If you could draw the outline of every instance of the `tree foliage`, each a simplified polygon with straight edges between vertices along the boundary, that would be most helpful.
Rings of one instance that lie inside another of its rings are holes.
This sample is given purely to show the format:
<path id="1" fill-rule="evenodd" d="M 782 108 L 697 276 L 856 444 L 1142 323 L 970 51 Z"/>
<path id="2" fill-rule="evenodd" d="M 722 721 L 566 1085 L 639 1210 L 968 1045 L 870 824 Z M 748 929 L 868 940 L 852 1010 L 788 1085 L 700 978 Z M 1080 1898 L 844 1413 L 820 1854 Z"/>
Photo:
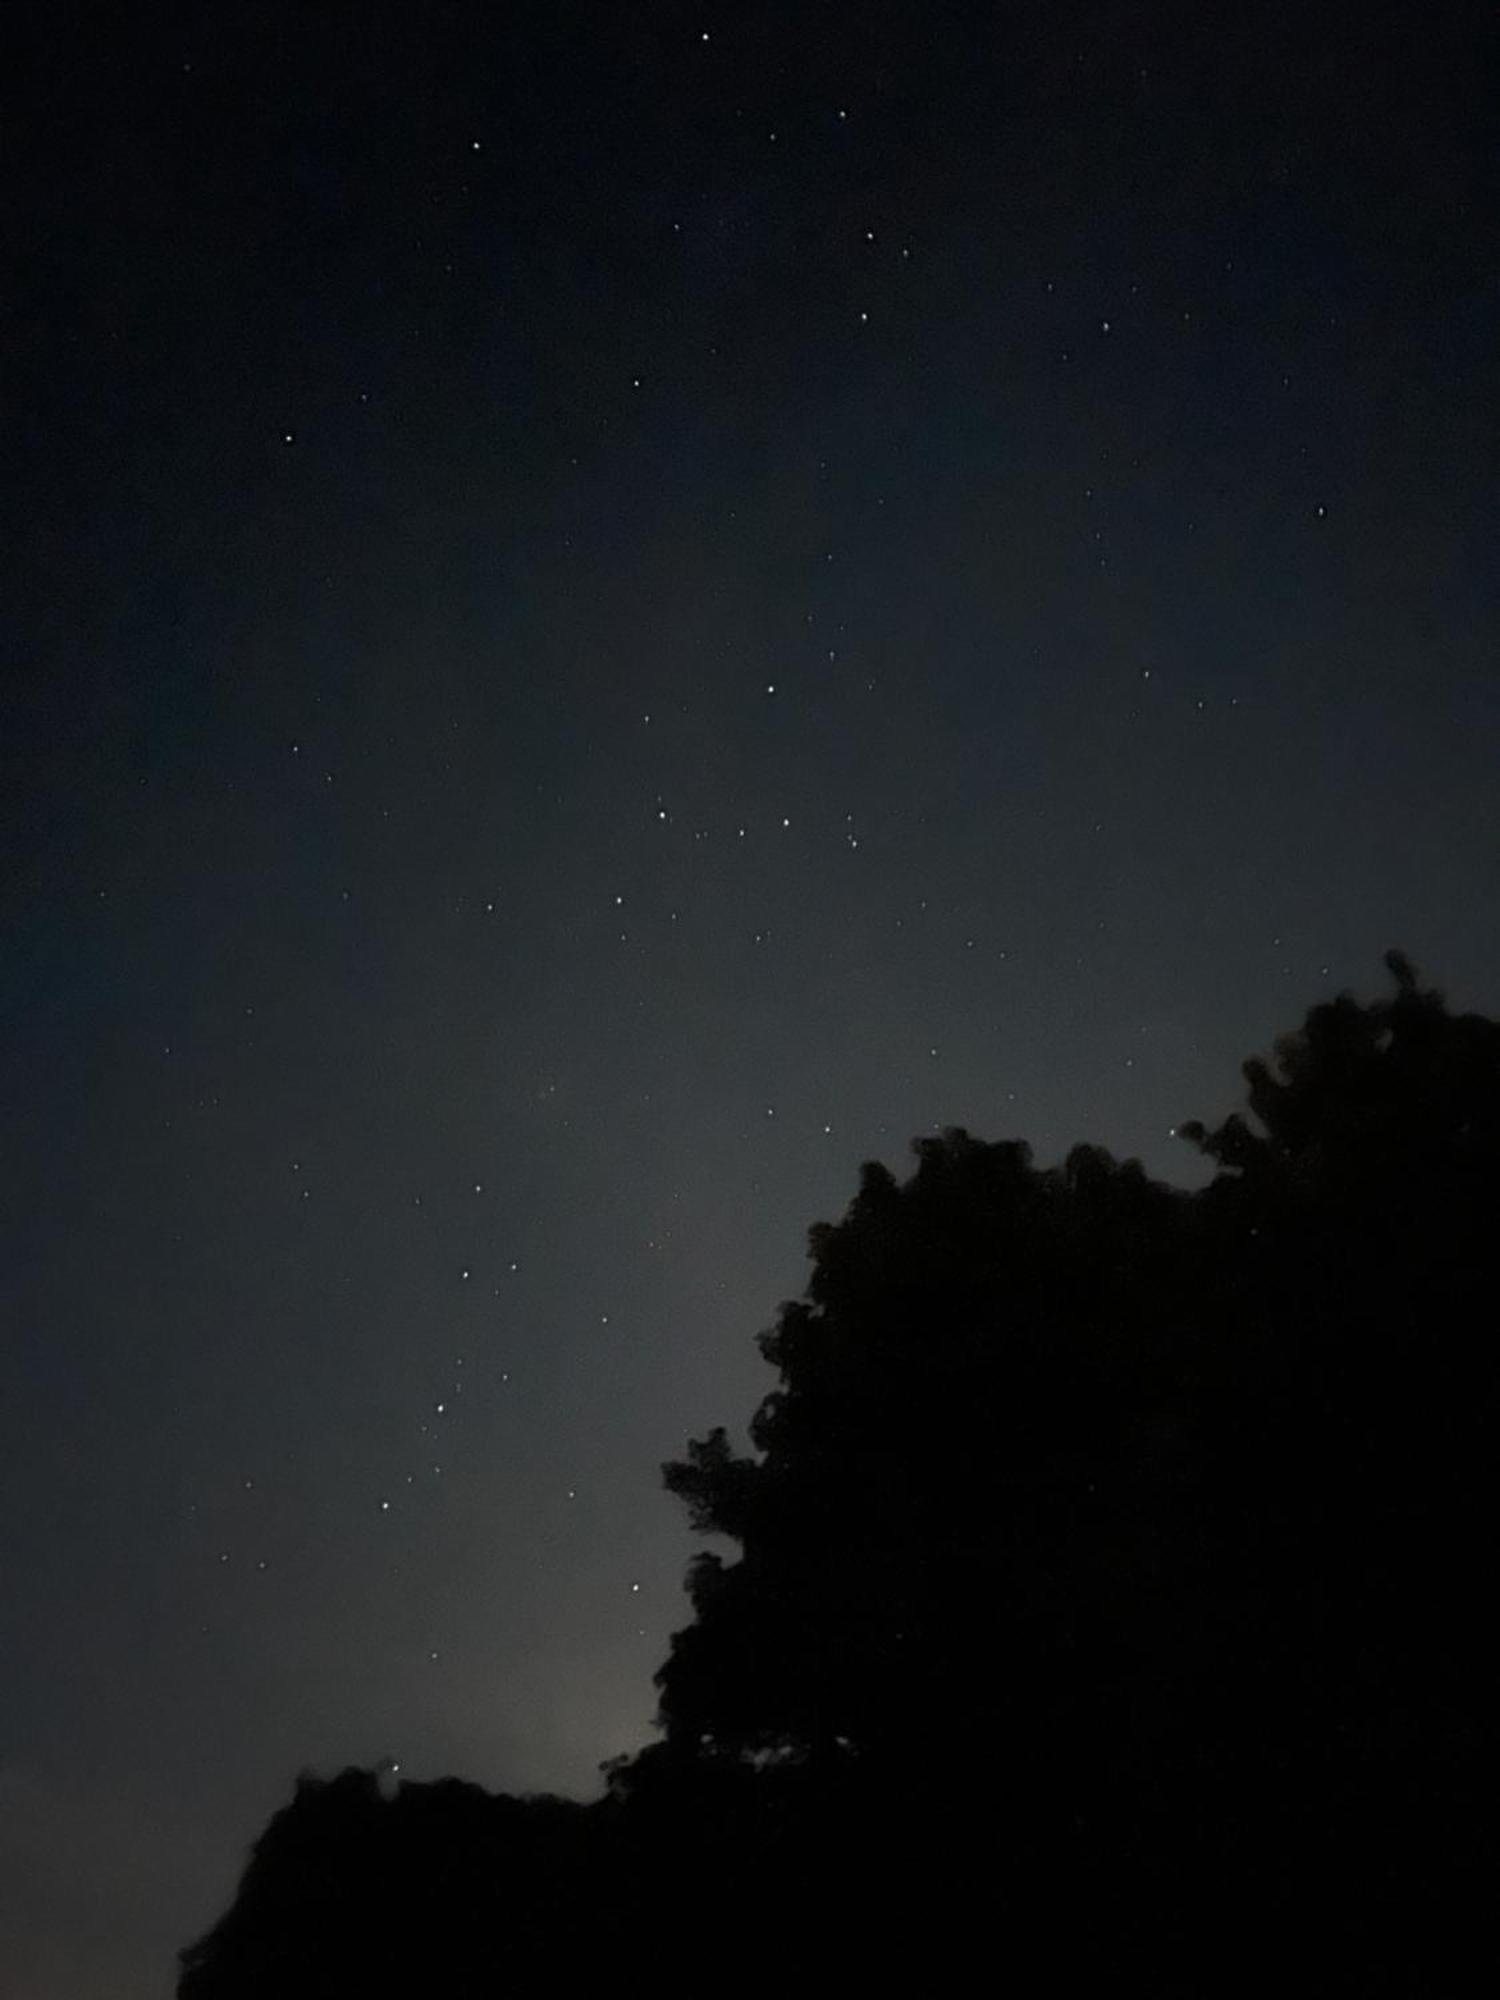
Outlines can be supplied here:
<path id="1" fill-rule="evenodd" d="M 759 1340 L 776 1377 L 739 1452 L 717 1428 L 664 1470 L 696 1529 L 731 1547 L 699 1553 L 688 1572 L 693 1615 L 658 1672 L 659 1742 L 612 1766 L 599 1804 L 436 1801 L 400 1865 L 373 1860 L 366 1822 L 394 1828 L 393 1807 L 360 1796 L 330 1876 L 305 1797 L 295 1892 L 289 1828 L 256 1852 L 235 1910 L 188 1959 L 189 2000 L 268 1990 L 230 1977 L 234 1967 L 280 1965 L 275 1991 L 331 1991 L 287 1973 L 288 1938 L 330 1937 L 377 1881 L 462 1882 L 481 1910 L 448 1959 L 475 1982 L 546 1964 L 553 1920 L 583 1912 L 603 1964 L 661 1970 L 720 1952 L 747 1923 L 812 1980 L 894 1978 L 944 1991 L 978 1950 L 1024 1980 L 1090 1977 L 1160 1995 L 1265 1989 L 1407 1995 L 1480 1990 L 1464 1967 L 1500 1971 L 1482 1926 L 1500 1861 L 1488 1803 L 1498 1656 L 1487 1599 L 1495 1546 L 1497 1199 L 1500 1195 L 1500 1022 L 1451 1012 L 1393 952 L 1394 994 L 1367 1006 L 1340 995 L 1244 1068 L 1248 1108 L 1180 1131 L 1218 1170 L 1197 1193 L 1169 1189 L 1091 1145 L 1044 1170 L 1021 1142 L 984 1143 L 957 1129 L 919 1141 L 909 1179 L 869 1164 L 846 1216 L 811 1230 L 811 1280 Z M 770 1976 L 763 1955 L 730 1955 L 715 1983 L 748 1992 Z"/>
<path id="2" fill-rule="evenodd" d="M 664 1472 L 697 1527 L 737 1544 L 737 1559 L 700 1555 L 688 1577 L 694 1615 L 657 1675 L 664 1746 L 675 1754 L 821 1772 L 820 1798 L 921 1800 L 921 1851 L 951 1872 L 979 1841 L 997 1869 L 1080 1885 L 1165 1934 L 1189 1901 L 1205 1912 L 1250 1902 L 1343 1940 L 1397 1860 L 1447 1908 L 1494 1865 L 1479 1782 L 1497 1657 L 1480 1588 L 1494 1550 L 1496 1198 L 1500 1193 L 1500 1023 L 1451 1013 L 1400 953 L 1388 954 L 1396 993 L 1370 1006 L 1340 995 L 1244 1067 L 1249 1112 L 1179 1128 L 1220 1170 L 1196 1195 L 1167 1189 L 1091 1146 L 1044 1170 L 1019 1143 L 983 1144 L 959 1130 L 916 1142 L 917 1169 L 904 1184 L 871 1165 L 844 1220 L 811 1231 L 812 1280 L 760 1340 L 780 1379 L 755 1416 L 744 1456 L 717 1430 Z"/>

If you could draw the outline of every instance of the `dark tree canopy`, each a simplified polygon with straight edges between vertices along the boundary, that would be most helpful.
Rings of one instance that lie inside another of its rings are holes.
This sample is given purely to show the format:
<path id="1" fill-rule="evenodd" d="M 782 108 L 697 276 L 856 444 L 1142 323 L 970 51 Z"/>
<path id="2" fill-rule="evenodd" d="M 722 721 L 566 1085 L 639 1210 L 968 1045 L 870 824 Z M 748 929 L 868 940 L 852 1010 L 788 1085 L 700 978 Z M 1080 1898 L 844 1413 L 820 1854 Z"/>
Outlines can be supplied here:
<path id="1" fill-rule="evenodd" d="M 1449 1011 L 1393 951 L 1394 996 L 1369 1006 L 1341 995 L 1244 1068 L 1250 1112 L 1180 1130 L 1221 1169 L 1199 1194 L 1169 1190 L 1091 1146 L 1042 1171 L 1022 1144 L 982 1144 L 960 1130 L 916 1142 L 917 1171 L 903 1184 L 871 1165 L 843 1222 L 811 1231 L 811 1283 L 760 1341 L 780 1380 L 751 1423 L 752 1457 L 715 1431 L 665 1472 L 697 1527 L 738 1544 L 737 1559 L 701 1554 L 689 1573 L 694 1614 L 658 1674 L 665 1754 L 819 1770 L 821 1795 L 920 1801 L 921 1852 L 985 1853 L 1022 1879 L 1091 1881 L 1097 1906 L 1127 1883 L 1125 1917 L 1150 1910 L 1158 1937 L 1174 1918 L 1155 1892 L 1173 1881 L 1179 1906 L 1277 1908 L 1345 1950 L 1379 1879 L 1423 1880 L 1430 1911 L 1455 1908 L 1494 1868 L 1479 1786 L 1497 1658 L 1481 1589 L 1494 1549 L 1496 1215 L 1500 1184 L 1500 1023 Z"/>
<path id="2" fill-rule="evenodd" d="M 591 1907 L 596 1932 L 604 1916 L 604 1827 L 599 1812 L 562 1799 L 498 1797 L 455 1779 L 383 1789 L 373 1772 L 351 1768 L 326 1781 L 304 1773 L 290 1804 L 274 1816 L 253 1850 L 234 1905 L 213 1930 L 182 1954 L 181 2000 L 298 2000 L 388 1993 L 499 1994 L 534 1991 L 555 1975 L 559 1961 L 585 1961 L 577 1919 L 580 1905 Z"/>
<path id="3" fill-rule="evenodd" d="M 796 1960 L 806 1979 L 894 1973 L 944 1991 L 976 1949 L 1002 1978 L 1094 1974 L 1152 1994 L 1281 1990 L 1406 1995 L 1482 1991 L 1459 1967 L 1500 1969 L 1480 1924 L 1498 1885 L 1487 1789 L 1498 1657 L 1486 1600 L 1495 1550 L 1497 1199 L 1500 1195 L 1500 1022 L 1454 1014 L 1391 952 L 1395 994 L 1369 1006 L 1340 995 L 1245 1068 L 1249 1111 L 1180 1129 L 1219 1169 L 1196 1194 L 1164 1187 L 1091 1145 L 1042 1170 L 1021 1143 L 984 1144 L 958 1129 L 919 1142 L 908 1181 L 869 1165 L 846 1217 L 811 1231 L 812 1279 L 759 1343 L 778 1375 L 741 1453 L 716 1429 L 665 1471 L 696 1527 L 734 1546 L 697 1556 L 688 1576 L 694 1615 L 658 1672 L 660 1742 L 613 1767 L 598 1806 L 479 1799 L 468 1787 L 408 1787 L 389 1805 L 349 1774 L 321 1794 L 304 1792 L 263 1838 L 230 1916 L 189 1956 L 185 2000 L 251 1993 L 269 1964 L 310 1963 L 372 1894 L 431 1913 L 462 1884 L 469 1928 L 440 1929 L 472 1983 L 546 1964 L 557 1924 L 582 1923 L 609 1965 L 662 1972 L 727 1950 L 714 1982 L 749 1992 Z M 281 1972 L 279 1992 L 333 1991 Z"/>

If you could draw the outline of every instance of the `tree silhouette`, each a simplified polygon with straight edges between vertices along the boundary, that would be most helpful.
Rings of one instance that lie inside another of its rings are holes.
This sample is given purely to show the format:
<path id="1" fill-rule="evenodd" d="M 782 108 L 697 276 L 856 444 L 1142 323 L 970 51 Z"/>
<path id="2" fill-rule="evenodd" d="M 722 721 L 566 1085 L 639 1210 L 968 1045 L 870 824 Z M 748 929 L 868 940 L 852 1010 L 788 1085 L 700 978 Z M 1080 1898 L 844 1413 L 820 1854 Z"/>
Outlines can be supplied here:
<path id="1" fill-rule="evenodd" d="M 329 1781 L 303 1774 L 291 1803 L 275 1815 L 256 1845 L 232 1908 L 207 1935 L 182 1953 L 181 2000 L 334 2000 L 334 1996 L 394 1993 L 492 1996 L 506 1990 L 534 1991 L 555 1976 L 560 1961 L 597 1976 L 618 1943 L 619 1871 L 609 1850 L 607 1815 L 562 1799 L 496 1797 L 458 1780 L 402 1785 L 386 1794 L 373 1772 L 350 1767 Z"/>
<path id="2" fill-rule="evenodd" d="M 1340 995 L 1245 1068 L 1249 1113 L 1179 1128 L 1219 1169 L 1196 1194 L 1165 1187 L 1093 1146 L 1041 1170 L 1022 1143 L 984 1144 L 958 1129 L 919 1142 L 908 1181 L 871 1164 L 843 1221 L 811 1231 L 812 1279 L 759 1341 L 779 1380 L 752 1420 L 748 1455 L 715 1429 L 664 1471 L 696 1527 L 734 1549 L 699 1554 L 688 1573 L 693 1615 L 658 1672 L 660 1741 L 613 1766 L 597 1806 L 485 1799 L 467 1787 L 408 1787 L 387 1803 L 357 1773 L 300 1795 L 259 1844 L 234 1911 L 185 1957 L 184 1998 L 377 1989 L 378 1972 L 330 1984 L 329 1938 L 363 1934 L 350 1912 L 396 1914 L 411 1966 L 452 1993 L 545 1976 L 570 1923 L 586 1922 L 598 1966 L 652 1977 L 711 1962 L 716 1985 L 749 1992 L 794 1963 L 807 1984 L 880 1978 L 945 1990 L 977 1956 L 1031 1985 L 1089 1978 L 1160 1995 L 1263 1990 L 1404 1995 L 1477 1992 L 1500 1965 L 1479 1923 L 1497 1884 L 1488 1788 L 1498 1658 L 1486 1588 L 1495 1550 L 1497 1199 L 1500 1195 L 1500 1022 L 1451 1012 L 1393 952 L 1394 996 L 1367 1006 Z M 762 1949 L 723 1955 L 748 1928 Z"/>
<path id="3" fill-rule="evenodd" d="M 1395 997 L 1367 1007 L 1341 995 L 1245 1068 L 1251 1116 L 1180 1128 L 1221 1170 L 1199 1195 L 1174 1193 L 1089 1146 L 1042 1172 L 1020 1144 L 982 1145 L 959 1130 L 917 1143 L 918 1170 L 903 1186 L 872 1165 L 844 1222 L 812 1230 L 812 1282 L 760 1341 L 781 1379 L 750 1425 L 756 1456 L 739 1456 L 718 1429 L 665 1471 L 698 1528 L 739 1544 L 738 1561 L 700 1554 L 688 1577 L 695 1616 L 658 1674 L 665 1745 L 679 1755 L 805 1770 L 854 1825 L 881 1799 L 912 1838 L 879 1836 L 884 1865 L 897 1881 L 962 1879 L 978 1859 L 1042 1912 L 1064 1884 L 1075 1928 L 1092 1912 L 1109 1944 L 1189 1959 L 1211 1936 L 1303 1937 L 1346 1966 L 1393 1876 L 1406 1929 L 1402 1975 L 1389 1906 L 1375 1923 L 1366 1977 L 1405 1977 L 1436 1948 L 1417 1916 L 1446 1909 L 1450 1929 L 1494 1865 L 1480 1789 L 1496 1657 L 1481 1589 L 1496 1525 L 1486 1448 L 1495 1440 L 1494 1220 L 1500 1185 L 1500 1024 L 1450 1013 L 1394 952 Z"/>
<path id="4" fill-rule="evenodd" d="M 1500 1188 L 1500 1023 L 1452 1014 L 1394 951 L 1395 998 L 1363 1009 L 1346 996 L 1311 1011 L 1301 1031 L 1278 1042 L 1275 1062 L 1244 1065 L 1257 1131 L 1236 1117 L 1212 1133 L 1183 1129 L 1227 1169 L 1204 1193 L 1202 1208 L 1221 1319 L 1205 1370 L 1202 1423 L 1213 1453 L 1208 1493 L 1215 1580 L 1199 1614 L 1206 1667 L 1191 1720 L 1214 1782 L 1178 1804 L 1223 1878 L 1250 1881 L 1260 1904 L 1315 1920 L 1346 1955 L 1363 1936 L 1374 1960 L 1421 1977 L 1493 1890 L 1496 1856 L 1485 1788 L 1497 1655 L 1480 1581 L 1494 1559 L 1496 1511 L 1487 1459 L 1495 1444 L 1497 1259 L 1493 1225 Z M 1180 1725 L 1172 1749 L 1180 1767 L 1188 1730 Z"/>

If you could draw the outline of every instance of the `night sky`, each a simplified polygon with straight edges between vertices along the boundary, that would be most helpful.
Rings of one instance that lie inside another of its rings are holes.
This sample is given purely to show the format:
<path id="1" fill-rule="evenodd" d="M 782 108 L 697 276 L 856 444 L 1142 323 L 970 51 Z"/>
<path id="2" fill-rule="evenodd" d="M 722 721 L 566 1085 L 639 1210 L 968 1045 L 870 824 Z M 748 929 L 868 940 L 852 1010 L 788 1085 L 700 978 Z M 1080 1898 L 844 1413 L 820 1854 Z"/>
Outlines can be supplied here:
<path id="1" fill-rule="evenodd" d="M 1240 1101 L 1239 1064 L 1339 987 L 1385 992 L 1382 951 L 1399 944 L 1457 1008 L 1500 1009 L 1500 676 L 1497 672 L 1495 54 L 1489 6 L 789 5 L 288 5 L 140 7 L 102 40 L 96 10 L 22 5 L 5 87 L 3 945 L 0 1422 L 0 1988 L 10 2000 L 159 2000 L 299 1770 L 399 1759 L 402 1774 L 589 1795 L 600 1759 L 643 1742 L 692 1539 L 658 1467 L 716 1422 L 742 1429 L 772 1379 L 752 1337 L 804 1283 L 806 1226 L 842 1213 L 866 1157 L 905 1172 L 911 1136 L 956 1122 L 1056 1159 L 1087 1138 L 1190 1186 L 1205 1165 L 1170 1129 Z"/>

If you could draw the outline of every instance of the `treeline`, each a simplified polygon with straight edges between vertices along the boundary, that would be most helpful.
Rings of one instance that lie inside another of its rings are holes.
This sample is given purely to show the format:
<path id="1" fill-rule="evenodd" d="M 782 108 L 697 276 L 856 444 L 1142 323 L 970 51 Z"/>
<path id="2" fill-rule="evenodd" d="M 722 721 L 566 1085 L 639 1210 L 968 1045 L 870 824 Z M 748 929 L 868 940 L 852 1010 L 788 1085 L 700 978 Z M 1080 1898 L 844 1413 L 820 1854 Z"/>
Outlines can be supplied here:
<path id="1" fill-rule="evenodd" d="M 811 1282 L 760 1341 L 779 1379 L 753 1420 L 749 1456 L 716 1430 L 665 1471 L 698 1528 L 732 1539 L 736 1559 L 700 1554 L 688 1575 L 694 1615 L 658 1672 L 660 1741 L 611 1767 L 599 1802 L 495 1798 L 455 1781 L 383 1793 L 372 1772 L 306 1780 L 259 1841 L 232 1910 L 182 1958 L 181 2000 L 411 1991 L 481 1996 L 577 1977 L 692 1978 L 735 1990 L 897 1980 L 939 1994 L 990 1979 L 1038 1994 L 1088 1981 L 1115 1992 L 1460 1995 L 1488 1990 L 1500 1969 L 1490 1918 L 1500 1857 L 1490 1800 L 1497 1657 L 1494 1629 L 1497 1233 L 1500 1229 L 1500 1022 L 1452 1012 L 1393 951 L 1394 994 L 1369 1006 L 1341 995 L 1245 1068 L 1248 1106 L 1216 1129 L 1179 1128 L 1219 1169 L 1199 1192 L 1171 1189 L 1091 1146 L 1042 1171 L 1022 1143 L 985 1144 L 958 1130 L 918 1142 L 909 1180 L 869 1165 L 844 1221 L 813 1229 Z"/>

